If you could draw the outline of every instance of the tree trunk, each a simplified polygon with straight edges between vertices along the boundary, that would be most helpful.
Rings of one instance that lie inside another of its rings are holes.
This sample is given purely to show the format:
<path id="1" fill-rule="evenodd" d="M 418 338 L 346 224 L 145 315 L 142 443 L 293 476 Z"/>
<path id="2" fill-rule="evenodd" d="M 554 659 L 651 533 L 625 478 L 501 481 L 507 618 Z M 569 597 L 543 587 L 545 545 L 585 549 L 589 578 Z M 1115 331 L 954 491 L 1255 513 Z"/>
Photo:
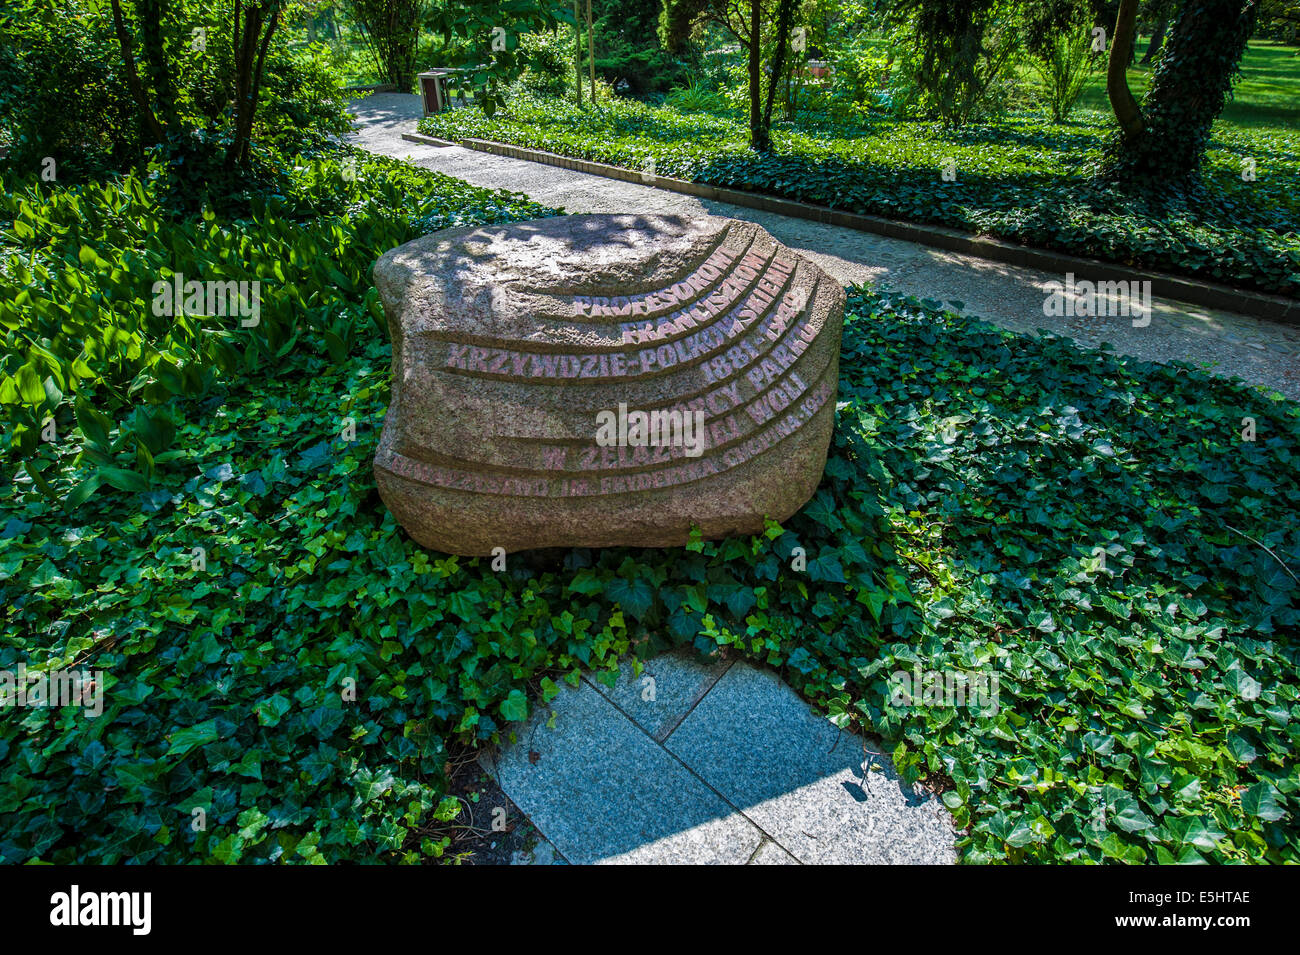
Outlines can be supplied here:
<path id="1" fill-rule="evenodd" d="M 173 127 L 177 124 L 176 99 L 173 87 L 170 67 L 167 61 L 164 32 L 170 28 L 166 21 L 169 15 L 167 0 L 137 0 L 137 16 L 141 30 L 141 51 L 148 77 L 153 89 L 163 128 Z"/>
<path id="2" fill-rule="evenodd" d="M 244 11 L 241 34 L 236 36 L 238 44 L 234 52 L 236 97 L 234 138 L 227 152 L 227 162 L 232 165 L 244 165 L 248 162 L 253 123 L 265 60 L 271 39 L 278 25 L 279 7 L 273 9 L 269 20 L 264 21 L 264 7 L 250 4 Z"/>
<path id="3" fill-rule="evenodd" d="M 1149 64 L 1159 52 L 1163 44 L 1168 28 L 1168 17 L 1162 17 L 1155 26 L 1150 43 L 1141 60 L 1141 65 Z"/>
<path id="4" fill-rule="evenodd" d="M 146 145 L 162 142 L 164 136 L 162 128 L 153 112 L 136 67 L 133 43 L 130 32 L 126 24 L 119 0 L 111 0 L 112 13 L 115 30 L 125 65 L 127 86 L 136 104 L 143 134 L 146 138 Z"/>
<path id="5" fill-rule="evenodd" d="M 252 127 L 260 91 L 260 85 L 264 69 L 265 60 L 273 34 L 277 29 L 280 12 L 277 8 L 272 15 L 263 37 L 254 68 L 248 106 L 245 116 L 242 141 L 239 155 L 241 164 L 248 163 L 252 132 Z"/>
<path id="6" fill-rule="evenodd" d="M 771 118 L 777 89 L 784 69 L 791 23 L 799 0 L 780 0 L 776 33 L 776 47 L 769 81 L 767 101 L 764 108 L 763 123 L 765 136 L 770 136 Z"/>
<path id="7" fill-rule="evenodd" d="M 588 36 L 588 43 L 590 78 L 590 96 L 592 104 L 596 103 L 595 69 L 594 62 L 594 37 L 592 11 L 592 0 L 586 0 L 586 16 Z"/>
<path id="8" fill-rule="evenodd" d="M 575 56 L 575 81 L 576 103 L 580 108 L 582 104 L 582 89 L 583 85 L 582 64 L 582 41 L 580 7 L 579 0 L 573 0 Z"/>
<path id="9" fill-rule="evenodd" d="M 758 151 L 767 151 L 771 145 L 762 121 L 761 47 L 762 7 L 760 0 L 750 0 L 751 14 L 748 32 L 748 78 L 750 109 L 750 147 Z"/>
<path id="10" fill-rule="evenodd" d="M 1136 17 L 1138 0 L 1121 0 L 1109 53 L 1107 80 L 1108 97 L 1125 138 L 1130 139 L 1140 135 L 1145 125 L 1142 113 L 1129 87 L 1126 72 L 1131 57 L 1136 29 Z"/>

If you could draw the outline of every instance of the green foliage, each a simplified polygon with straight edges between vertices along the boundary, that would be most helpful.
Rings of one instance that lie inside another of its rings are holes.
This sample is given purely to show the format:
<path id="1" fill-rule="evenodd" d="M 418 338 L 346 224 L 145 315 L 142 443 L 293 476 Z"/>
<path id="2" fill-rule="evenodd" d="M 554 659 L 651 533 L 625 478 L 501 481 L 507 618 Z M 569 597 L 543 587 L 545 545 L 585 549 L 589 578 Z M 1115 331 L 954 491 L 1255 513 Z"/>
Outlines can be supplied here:
<path id="1" fill-rule="evenodd" d="M 520 39 L 520 55 L 525 67 L 518 81 L 519 87 L 525 94 L 541 98 L 563 98 L 571 92 L 573 80 L 573 37 L 564 30 L 523 35 Z"/>
<path id="2" fill-rule="evenodd" d="M 836 443 L 850 442 L 859 482 L 877 491 L 888 539 L 911 579 L 911 592 L 926 621 L 924 634 L 886 646 L 858 675 L 877 691 L 827 692 L 826 707 L 863 710 L 869 722 L 898 743 L 895 760 L 953 781 L 943 800 L 970 831 L 964 860 L 1282 861 L 1300 849 L 1287 809 L 1259 809 L 1300 787 L 1294 762 L 1300 598 L 1300 529 L 1291 516 L 1300 497 L 1300 415 L 1294 406 L 1178 366 L 1157 366 L 1078 349 L 1064 339 L 1026 339 L 941 311 L 937 303 L 876 297 L 854 304 L 860 316 L 848 326 L 840 398 L 849 400 Z M 1000 670 L 1002 706 L 995 716 L 947 708 L 896 711 L 880 703 L 885 676 L 916 663 L 923 669 Z M 1242 418 L 1268 420 L 1254 443 L 1241 440 Z M 827 686 L 846 669 L 827 663 Z"/>
<path id="3" fill-rule="evenodd" d="M 268 57 L 268 66 L 262 83 L 263 101 L 256 116 L 256 142 L 287 154 L 330 149 L 331 144 L 352 131 L 353 121 L 347 110 L 348 97 L 337 73 L 331 66 L 327 49 L 322 45 L 293 50 L 284 45 L 275 45 Z"/>
<path id="4" fill-rule="evenodd" d="M 412 92 L 418 65 L 419 30 L 424 14 L 425 0 L 347 0 L 347 10 L 362 36 L 383 81 L 394 85 L 402 92 Z"/>
<path id="5" fill-rule="evenodd" d="M 216 26 L 225 7 L 221 3 L 189 2 L 172 4 L 164 42 L 158 50 L 163 67 L 150 75 L 161 75 L 170 95 L 158 112 L 172 116 L 159 143 L 141 140 L 140 125 L 107 5 L 79 0 L 20 0 L 0 13 L 0 140 L 12 141 L 9 169 L 36 173 L 47 156 L 55 160 L 58 182 L 88 180 L 99 174 L 143 165 L 147 159 L 175 167 L 182 177 L 213 186 L 211 191 L 257 192 L 266 185 L 257 167 L 240 176 L 212 152 L 217 144 L 231 145 L 232 59 L 228 37 Z M 261 87 L 262 106 L 255 115 L 254 139 L 263 146 L 291 153 L 324 148 L 351 129 L 343 93 L 324 46 L 294 49 L 277 41 L 269 47 Z M 202 51 L 192 48 L 189 31 L 196 22 L 208 30 Z M 158 147 L 146 157 L 145 143 Z"/>
<path id="6" fill-rule="evenodd" d="M 899 9 L 910 12 L 911 40 L 918 62 L 913 66 L 919 105 L 926 118 L 936 118 L 948 125 L 960 125 L 1001 113 L 1003 92 L 1000 82 L 1021 45 L 1020 5 L 1012 0 L 907 0 Z"/>
<path id="7" fill-rule="evenodd" d="M 869 727 L 887 736 L 903 775 L 937 784 L 962 827 L 966 861 L 1295 861 L 1298 591 L 1278 561 L 1300 568 L 1300 418 L 1293 407 L 1188 368 L 1152 366 L 1076 349 L 1063 340 L 1020 338 L 917 301 L 855 293 L 846 323 L 836 432 L 821 490 L 796 518 L 759 536 L 662 551 L 616 549 L 513 556 L 501 574 L 486 561 L 433 555 L 410 543 L 378 500 L 369 466 L 388 399 L 389 348 L 368 326 L 364 278 L 316 285 L 299 307 L 346 311 L 356 337 L 337 351 L 313 345 L 314 329 L 282 354 L 276 373 L 220 382 L 205 399 L 177 395 L 166 402 L 179 454 L 152 489 L 114 489 L 92 508 L 66 512 L 21 479 L 0 484 L 7 520 L 0 528 L 0 669 L 82 667 L 104 671 L 105 715 L 90 719 L 73 710 L 28 709 L 0 724 L 0 860 L 224 862 L 417 861 L 441 856 L 454 806 L 440 774 L 450 744 L 504 738 L 559 681 L 674 645 L 732 652 L 774 667 L 840 724 Z M 1002 675 L 999 712 L 891 705 L 888 675 L 915 662 L 925 668 L 994 669 Z M 478 219 L 527 211 L 503 197 L 429 178 L 440 214 Z M 61 498 L 91 471 L 86 461 L 52 480 Z M 386 200 L 371 204 L 381 251 L 392 227 Z M 1257 442 L 1239 440 L 1243 414 L 1257 419 Z M 113 427 L 86 419 L 85 434 L 115 440 Z M 791 569 L 794 547 L 806 549 L 807 573 Z M 343 417 L 357 422 L 355 443 L 340 436 Z M 193 829 L 194 808 L 205 810 L 207 829 Z"/>
<path id="8" fill-rule="evenodd" d="M 37 449 L 47 419 L 61 436 L 72 432 L 86 408 L 114 423 L 178 395 L 203 396 L 222 378 L 263 374 L 291 351 L 311 345 L 345 351 L 371 320 L 383 328 L 377 294 L 369 287 L 368 272 L 377 254 L 427 231 L 486 218 L 532 217 L 542 210 L 531 203 L 461 188 L 454 180 L 355 152 L 335 159 L 309 159 L 276 174 L 280 195 L 256 200 L 247 216 L 226 221 L 211 208 L 192 218 L 174 218 L 169 212 L 172 194 L 195 184 L 173 180 L 193 163 L 154 164 L 147 179 L 130 176 L 91 186 L 64 188 L 35 179 L 5 180 L 0 214 L 0 324 L 6 344 L 0 368 L 0 405 L 6 410 L 6 443 L 23 452 L 28 475 L 53 474 L 75 458 L 77 447 L 63 442 Z M 155 283 L 169 283 L 176 272 L 190 280 L 260 283 L 260 315 L 250 328 L 241 315 L 155 314 Z M 91 455 L 109 474 L 134 469 L 146 484 L 154 479 L 159 448 L 127 428 L 111 444 L 100 441 Z M 83 501 L 105 479 L 91 475 L 78 498 Z"/>
<path id="9" fill-rule="evenodd" d="M 1028 119 L 1009 120 L 994 126 L 947 130 L 935 124 L 877 120 L 867 128 L 808 125 L 775 127 L 773 152 L 759 156 L 748 148 L 747 130 L 735 119 L 620 101 L 582 112 L 562 103 L 513 103 L 510 113 L 490 120 L 466 110 L 423 119 L 420 129 L 443 138 L 480 137 L 641 170 L 653 159 L 656 174 L 770 194 L 855 212 L 937 224 L 1087 256 L 1300 297 L 1300 135 L 1218 127 L 1200 192 L 1188 195 L 1161 189 L 1150 198 L 1112 189 L 1093 180 L 1092 173 L 1107 137 L 1108 123 L 1094 120 L 1064 129 Z M 1259 165 L 1257 181 L 1242 181 L 1242 161 L 1249 157 Z M 955 160 L 957 180 L 943 183 L 939 172 L 949 159 Z"/>
<path id="10" fill-rule="evenodd" d="M 6 488 L 0 525 L 0 593 L 21 602 L 0 626 L 0 665 L 103 669 L 106 711 L 95 719 L 73 710 L 8 709 L 0 731 L 0 861 L 306 862 L 438 858 L 449 844 L 444 827 L 459 809 L 442 784 L 448 707 L 435 698 L 471 692 L 449 667 L 436 678 L 418 660 L 442 651 L 414 636 L 429 609 L 384 610 L 398 568 L 435 577 L 456 573 L 456 560 L 402 564 L 404 545 L 390 519 L 380 532 L 369 456 L 339 440 L 342 416 L 379 420 L 386 399 L 389 357 L 368 268 L 387 248 L 439 228 L 548 214 L 520 197 L 483 190 L 397 162 L 353 155 L 355 176 L 336 161 L 306 160 L 287 175 L 284 192 L 244 219 L 169 219 L 156 199 L 157 179 L 129 178 L 73 189 L 6 181 L 0 304 L 5 344 L 0 394 L 12 443 L 0 452 Z M 151 283 L 174 272 L 205 278 L 245 277 L 263 281 L 262 322 L 250 330 L 204 315 L 161 319 L 150 312 Z M 368 556 L 348 573 L 322 555 L 335 549 L 334 531 L 361 516 L 342 544 Z M 58 437 L 34 448 L 28 431 L 42 415 L 53 418 Z M 359 704 L 344 698 L 349 680 L 357 680 Z M 93 511 L 79 506 L 102 485 Z"/>
<path id="11" fill-rule="evenodd" d="M 663 0 L 658 29 L 659 40 L 669 52 L 677 53 L 686 47 L 688 38 L 710 29 L 725 31 L 744 49 L 746 63 L 744 84 L 749 118 L 750 147 L 756 151 L 765 153 L 770 149 L 773 110 L 783 82 L 788 76 L 794 59 L 790 50 L 794 26 L 803 0 L 745 0 L 741 2 L 726 0 Z"/>
<path id="12" fill-rule="evenodd" d="M 1041 48 L 1031 62 L 1039 80 L 1041 94 L 1049 109 L 1053 122 L 1062 123 L 1068 119 L 1078 101 L 1089 74 L 1097 66 L 1099 58 L 1091 52 L 1091 39 L 1088 20 L 1079 20 L 1045 38 Z"/>
<path id="13" fill-rule="evenodd" d="M 687 86 L 675 88 L 668 93 L 664 100 L 665 105 L 684 113 L 701 112 L 724 112 L 728 107 L 726 100 L 721 94 L 710 89 L 700 81 L 693 79 Z"/>
<path id="14" fill-rule="evenodd" d="M 449 60 L 438 65 L 460 67 L 468 71 L 461 81 L 488 115 L 494 114 L 504 103 L 504 91 L 525 73 L 531 63 L 527 49 L 521 46 L 521 38 L 526 35 L 554 31 L 563 24 L 572 27 L 574 19 L 564 0 L 461 0 L 434 7 L 425 18 L 426 26 L 443 39 Z"/>
<path id="15" fill-rule="evenodd" d="M 635 95 L 666 91 L 689 78 L 690 72 L 680 60 L 671 56 L 662 48 L 657 35 L 657 22 L 663 0 L 593 0 L 594 31 L 596 42 L 596 67 L 598 74 L 618 88 Z"/>
<path id="16" fill-rule="evenodd" d="M 90 5 L 79 0 L 14 0 L 0 8 L 0 143 L 10 144 L 9 167 L 36 171 L 46 157 L 56 158 L 58 174 L 69 179 L 123 166 L 139 149 L 134 107 L 126 90 L 118 46 Z"/>

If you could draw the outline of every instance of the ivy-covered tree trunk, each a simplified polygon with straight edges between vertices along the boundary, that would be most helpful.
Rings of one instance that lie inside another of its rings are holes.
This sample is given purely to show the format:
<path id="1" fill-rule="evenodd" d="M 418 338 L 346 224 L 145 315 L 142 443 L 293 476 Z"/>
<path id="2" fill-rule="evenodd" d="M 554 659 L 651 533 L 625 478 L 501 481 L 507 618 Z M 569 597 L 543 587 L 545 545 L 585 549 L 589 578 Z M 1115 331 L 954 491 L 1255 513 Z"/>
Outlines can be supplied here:
<path id="1" fill-rule="evenodd" d="M 1152 62 L 1162 47 L 1168 28 L 1168 17 L 1162 17 L 1154 27 L 1150 43 L 1140 62 L 1144 65 Z"/>
<path id="2" fill-rule="evenodd" d="M 1211 134 L 1211 126 L 1229 100 L 1257 14 L 1256 0 L 1187 0 L 1174 24 L 1140 111 L 1141 125 L 1127 123 L 1116 108 L 1122 128 L 1109 145 L 1101 175 L 1119 183 L 1151 183 L 1182 188 L 1196 181 Z M 1112 66 L 1119 51 L 1112 49 Z M 1120 46 L 1118 25 L 1115 46 Z"/>
<path id="3" fill-rule="evenodd" d="M 176 99 L 172 83 L 171 68 L 166 48 L 166 32 L 172 27 L 168 22 L 171 13 L 167 0 L 137 0 L 137 8 L 142 37 L 141 48 L 148 80 L 154 90 L 159 118 L 164 129 L 177 126 Z"/>

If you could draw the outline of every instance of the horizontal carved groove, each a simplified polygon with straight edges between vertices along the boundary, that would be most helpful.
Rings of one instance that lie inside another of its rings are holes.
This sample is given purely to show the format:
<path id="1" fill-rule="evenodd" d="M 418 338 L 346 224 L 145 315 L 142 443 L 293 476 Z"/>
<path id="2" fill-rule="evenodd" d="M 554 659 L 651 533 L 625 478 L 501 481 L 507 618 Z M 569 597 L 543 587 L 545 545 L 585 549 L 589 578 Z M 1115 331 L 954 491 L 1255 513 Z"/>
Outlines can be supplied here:
<path id="1" fill-rule="evenodd" d="M 549 498 L 600 497 L 675 487 L 704 480 L 739 467 L 760 454 L 775 450 L 787 441 L 805 432 L 804 426 L 825 410 L 835 391 L 834 383 L 823 381 L 801 405 L 752 437 L 717 456 L 703 456 L 656 469 L 608 474 L 602 477 L 570 477 L 558 478 L 509 474 L 439 467 L 382 448 L 376 453 L 375 464 L 393 476 L 445 489 L 487 495 Z"/>
<path id="2" fill-rule="evenodd" d="M 618 351 L 550 352 L 448 344 L 446 355 L 436 366 L 439 372 L 478 379 L 530 385 L 572 385 L 576 382 L 626 382 L 653 379 L 703 366 L 735 345 L 757 336 L 778 318 L 786 323 L 781 333 L 798 324 L 810 310 L 823 281 L 820 277 L 801 308 L 795 309 L 785 301 L 804 263 L 796 262 L 793 270 L 785 275 L 766 305 L 750 306 L 754 291 L 727 313 L 719 315 L 710 323 L 673 340 L 648 344 L 625 345 Z M 640 371 L 646 351 L 654 351 L 655 365 L 665 347 L 676 359 L 672 364 L 649 371 Z M 721 338 L 715 345 L 698 349 L 683 359 L 678 345 L 694 336 L 706 337 L 710 339 Z M 636 359 L 637 372 L 618 371 L 629 367 L 629 356 Z M 738 316 L 743 311 L 751 311 L 754 317 L 744 320 Z M 522 373 L 533 368 L 542 372 L 535 375 Z M 561 370 L 575 374 L 559 374 Z"/>
<path id="3" fill-rule="evenodd" d="M 593 418 L 588 436 L 573 438 L 552 437 L 524 438 L 501 437 L 494 441 L 495 450 L 507 454 L 507 458 L 473 459 L 452 456 L 433 448 L 414 449 L 399 445 L 395 450 L 407 457 L 430 464 L 475 471 L 498 471 L 521 477 L 542 477 L 561 470 L 565 475 L 589 477 L 618 470 L 652 470 L 680 463 L 686 456 L 682 447 L 672 447 L 658 460 L 653 459 L 660 449 L 648 447 L 638 453 L 636 448 L 608 449 L 625 462 L 614 466 L 581 467 L 585 455 L 594 454 L 596 458 L 606 457 L 606 450 L 595 444 L 596 425 Z M 828 380 L 834 386 L 838 373 L 837 355 L 831 354 L 817 365 L 799 370 L 797 361 L 776 381 L 726 412 L 705 420 L 706 443 L 700 457 L 720 456 L 780 419 Z M 563 464 L 558 468 L 546 463 L 547 454 L 562 458 Z M 516 456 L 541 457 L 541 463 L 521 463 Z M 754 414 L 762 409 L 772 409 L 761 421 Z M 666 410 L 666 405 L 655 409 L 629 407 L 629 411 Z M 714 433 L 726 433 L 724 440 L 714 441 Z M 773 397 L 786 402 L 778 406 L 772 402 Z"/>

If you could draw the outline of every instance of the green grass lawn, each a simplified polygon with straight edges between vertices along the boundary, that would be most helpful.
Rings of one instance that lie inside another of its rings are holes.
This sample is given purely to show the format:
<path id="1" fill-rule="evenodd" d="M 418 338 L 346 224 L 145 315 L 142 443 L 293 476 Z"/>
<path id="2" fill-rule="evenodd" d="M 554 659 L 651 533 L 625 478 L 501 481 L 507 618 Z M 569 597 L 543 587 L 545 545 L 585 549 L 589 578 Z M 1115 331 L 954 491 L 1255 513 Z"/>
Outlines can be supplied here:
<path id="1" fill-rule="evenodd" d="M 1249 44 L 1242 63 L 1243 75 L 1234 89 L 1234 96 L 1221 114 L 1220 122 L 1247 129 L 1300 132 L 1300 61 L 1299 48 L 1265 40 L 1253 40 Z M 1109 113 L 1110 109 L 1105 90 L 1104 72 L 1098 71 L 1091 76 L 1080 97 L 1082 107 Z M 1149 85 L 1153 66 L 1134 65 L 1128 72 L 1130 87 L 1138 97 L 1143 96 Z M 1141 59 L 1149 40 L 1139 41 L 1137 59 Z"/>

